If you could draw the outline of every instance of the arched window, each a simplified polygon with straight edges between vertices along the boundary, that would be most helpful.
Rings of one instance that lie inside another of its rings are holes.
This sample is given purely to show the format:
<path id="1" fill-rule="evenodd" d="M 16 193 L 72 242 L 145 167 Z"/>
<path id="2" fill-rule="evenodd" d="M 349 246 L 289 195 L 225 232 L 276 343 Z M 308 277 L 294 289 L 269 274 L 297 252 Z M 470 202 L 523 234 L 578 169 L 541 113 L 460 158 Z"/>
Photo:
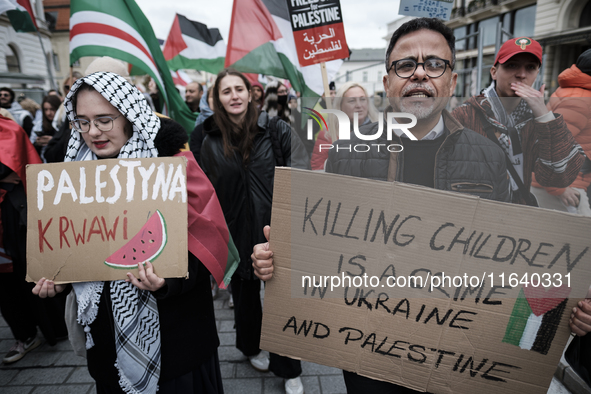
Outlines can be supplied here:
<path id="1" fill-rule="evenodd" d="M 18 58 L 17 52 L 13 46 L 12 45 L 8 45 L 8 51 L 6 54 L 6 62 L 8 70 L 8 72 L 12 72 L 19 73 L 21 72 L 20 62 Z"/>
<path id="2" fill-rule="evenodd" d="M 579 27 L 586 27 L 591 26 L 591 1 L 588 1 L 583 10 L 580 17 L 579 22 Z"/>

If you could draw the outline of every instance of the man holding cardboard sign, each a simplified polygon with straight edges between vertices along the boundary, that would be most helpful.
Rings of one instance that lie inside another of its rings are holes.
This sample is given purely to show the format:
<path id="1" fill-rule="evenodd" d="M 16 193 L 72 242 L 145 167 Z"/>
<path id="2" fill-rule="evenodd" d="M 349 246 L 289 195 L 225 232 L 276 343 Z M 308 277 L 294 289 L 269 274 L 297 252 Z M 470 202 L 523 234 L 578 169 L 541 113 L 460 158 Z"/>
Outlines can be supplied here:
<path id="1" fill-rule="evenodd" d="M 384 180 L 397 180 L 441 189 L 475 194 L 481 197 L 509 202 L 508 182 L 502 151 L 488 141 L 463 128 L 443 109 L 455 87 L 456 76 L 452 72 L 454 47 L 453 32 L 436 20 L 421 18 L 406 23 L 393 35 L 387 58 L 388 74 L 383 80 L 394 111 L 412 113 L 417 119 L 417 126 L 410 130 L 418 141 L 399 139 L 404 146 L 404 153 L 354 153 L 341 148 L 346 145 L 339 142 L 341 149 L 330 153 L 327 170 L 341 174 Z M 343 371 L 348 393 L 408 393 L 416 391 L 395 384 L 367 378 L 348 371 Z M 255 246 L 252 258 L 257 275 L 262 280 L 269 280 L 273 274 L 272 252 L 266 243 Z M 375 134 L 376 124 L 366 130 L 366 135 Z M 586 314 L 575 317 L 588 322 Z M 467 180 L 467 183 L 455 182 L 455 178 Z M 377 300 L 374 309 L 384 305 Z M 413 355 L 408 355 L 408 359 L 414 362 Z M 265 232 L 269 235 L 268 227 Z"/>

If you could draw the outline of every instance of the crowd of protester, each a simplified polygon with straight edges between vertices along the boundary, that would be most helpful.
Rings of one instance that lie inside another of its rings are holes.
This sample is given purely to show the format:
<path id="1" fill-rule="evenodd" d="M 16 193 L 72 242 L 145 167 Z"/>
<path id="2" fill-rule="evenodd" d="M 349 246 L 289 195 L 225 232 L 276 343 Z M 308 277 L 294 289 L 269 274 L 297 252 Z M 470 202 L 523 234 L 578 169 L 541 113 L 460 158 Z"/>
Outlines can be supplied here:
<path id="1" fill-rule="evenodd" d="M 238 267 L 231 280 L 236 330 L 236 345 L 257 371 L 270 371 L 284 379 L 287 394 L 303 394 L 301 361 L 260 351 L 262 312 L 260 296 L 261 281 L 272 280 L 274 268 L 268 242 L 275 166 L 286 166 L 389 181 L 403 182 L 444 190 L 467 192 L 453 187 L 458 181 L 487 187 L 466 188 L 468 193 L 502 202 L 537 206 L 591 216 L 588 194 L 591 176 L 591 49 L 581 54 L 576 63 L 558 76 L 559 87 L 546 104 L 545 87 L 533 88 L 543 60 L 541 45 L 529 37 L 527 46 L 510 39 L 501 46 L 491 70 L 492 84 L 450 112 L 445 109 L 456 87 L 454 33 L 437 19 L 419 18 L 403 24 L 393 35 L 386 53 L 384 87 L 391 104 L 385 111 L 411 113 L 417 117 L 413 141 L 404 134 L 393 136 L 404 152 L 372 151 L 361 153 L 331 148 L 340 144 L 337 117 L 329 117 L 328 127 L 316 128 L 310 141 L 298 107 L 298 94 L 286 81 L 274 80 L 265 86 L 230 68 L 222 70 L 211 87 L 194 82 L 186 86 L 186 103 L 197 116 L 194 130 L 185 130 L 173 120 L 153 111 L 158 102 L 155 92 L 144 93 L 132 84 L 124 66 L 114 59 L 101 58 L 82 75 L 74 75 L 62 84 L 64 99 L 55 90 L 43 98 L 41 105 L 28 101 L 17 103 L 13 89 L 0 87 L 0 153 L 1 246 L 9 261 L 0 265 L 0 309 L 16 341 L 3 359 L 4 364 L 15 363 L 42 343 L 37 328 L 50 346 L 67 337 L 70 330 L 83 330 L 92 338 L 81 345 L 98 393 L 224 393 L 217 352 L 218 343 L 212 299 L 218 288 L 197 253 L 189 249 L 189 279 L 159 278 L 149 261 L 125 281 L 56 284 L 44 277 L 35 284 L 25 282 L 27 217 L 24 167 L 29 164 L 121 158 L 188 157 L 187 182 L 198 182 L 214 199 L 213 204 L 225 220 L 239 255 Z M 362 142 L 356 134 L 376 134 L 379 115 L 362 83 L 346 82 L 318 105 L 343 111 L 349 120 L 352 143 Z M 410 389 L 343 371 L 348 393 L 411 393 Z M 572 311 L 569 324 L 574 335 L 585 336 L 591 329 L 591 299 L 585 299 Z M 126 321 L 124 311 L 132 307 L 140 315 L 157 314 L 157 322 L 149 327 Z M 146 348 L 131 340 L 121 341 L 121 332 L 131 333 L 160 345 Z M 207 215 L 200 201 L 189 199 L 189 206 L 198 214 Z M 73 305 L 74 322 L 66 327 L 67 304 Z M 135 296 L 119 300 L 113 294 L 126 290 Z"/>

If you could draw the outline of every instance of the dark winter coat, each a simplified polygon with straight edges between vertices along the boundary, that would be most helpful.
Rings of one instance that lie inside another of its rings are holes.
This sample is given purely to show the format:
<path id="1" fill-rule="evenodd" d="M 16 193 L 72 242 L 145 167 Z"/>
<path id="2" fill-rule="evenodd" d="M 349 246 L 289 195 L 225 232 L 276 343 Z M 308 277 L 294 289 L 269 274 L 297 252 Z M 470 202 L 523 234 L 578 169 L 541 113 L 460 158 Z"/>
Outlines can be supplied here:
<path id="1" fill-rule="evenodd" d="M 506 202 L 510 202 L 509 181 L 507 175 L 504 153 L 497 145 L 472 131 L 464 128 L 445 110 L 443 114 L 447 136 L 438 151 L 436 157 L 436 166 L 434 176 L 434 184 L 436 189 L 469 193 L 483 198 Z M 351 153 L 343 147 L 360 143 L 383 144 L 401 144 L 400 138 L 395 136 L 393 141 L 387 141 L 385 131 L 379 140 L 370 142 L 360 140 L 356 137 L 346 141 L 340 140 L 333 144 L 340 146 L 340 150 L 330 149 L 325 171 L 340 174 L 379 180 L 392 180 L 404 182 L 403 176 L 404 152 L 396 153 L 390 153 L 384 148 L 379 150 L 373 149 L 363 153 L 355 152 Z M 375 134 L 378 129 L 378 122 L 359 128 L 363 134 Z"/>
<path id="2" fill-rule="evenodd" d="M 161 335 L 161 367 L 160 382 L 173 379 L 188 373 L 210 359 L 219 345 L 219 340 L 217 335 L 210 283 L 209 272 L 197 258 L 189 253 L 188 279 L 180 278 L 165 278 L 166 286 L 153 293 L 157 301 L 159 314 Z M 96 381 L 110 382 L 113 387 L 118 387 L 117 381 L 112 380 L 118 376 L 113 364 L 116 356 L 109 286 L 110 282 L 105 282 L 97 317 L 91 325 L 91 330 L 95 346 L 88 350 L 88 367 L 91 375 Z M 161 127 L 154 141 L 160 157 L 171 156 L 179 152 L 187 141 L 187 134 L 179 124 L 168 119 L 161 118 Z"/>
<path id="3" fill-rule="evenodd" d="M 259 133 L 256 135 L 248 163 L 243 163 L 242 155 L 236 152 L 229 158 L 224 155 L 222 135 L 212 116 L 195 129 L 206 134 L 202 144 L 200 163 L 202 168 L 214 187 L 224 213 L 227 224 L 240 256 L 240 265 L 235 273 L 245 279 L 254 279 L 251 257 L 253 245 L 266 241 L 263 232 L 263 226 L 270 224 L 273 183 L 276 162 L 270 125 L 270 118 L 266 112 L 261 112 L 258 119 Z M 308 168 L 308 155 L 296 136 L 292 135 L 290 126 L 283 121 L 277 121 L 275 131 L 285 165 L 301 168 Z M 292 137 L 294 141 L 294 152 L 292 157 Z"/>

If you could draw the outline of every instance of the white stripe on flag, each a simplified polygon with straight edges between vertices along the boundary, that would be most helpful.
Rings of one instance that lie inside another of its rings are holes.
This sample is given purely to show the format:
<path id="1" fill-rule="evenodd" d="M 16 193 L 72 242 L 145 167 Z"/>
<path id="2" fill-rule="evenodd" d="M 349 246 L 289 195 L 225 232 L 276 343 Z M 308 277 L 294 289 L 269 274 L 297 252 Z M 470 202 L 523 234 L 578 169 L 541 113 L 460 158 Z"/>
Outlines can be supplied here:
<path id="1" fill-rule="evenodd" d="M 147 44 L 144 39 L 137 30 L 123 20 L 102 12 L 90 11 L 80 11 L 73 14 L 70 19 L 70 31 L 76 24 L 91 23 L 96 23 L 103 24 L 114 27 L 125 32 L 135 38 L 152 57 L 154 56 L 151 52 Z M 135 55 L 136 50 L 132 51 L 126 50 L 142 60 L 154 73 L 158 80 L 162 92 L 166 97 L 166 92 L 164 83 L 153 60 L 148 57 L 140 49 L 136 49 L 144 56 Z M 73 46 L 72 43 L 77 36 L 73 36 L 70 42 L 70 54 L 75 47 L 84 45 L 103 46 L 111 47 L 115 49 L 123 49 L 119 46 L 107 45 L 101 41 L 96 41 L 86 42 L 86 39 L 79 45 Z M 112 37 L 120 42 L 126 41 Z M 128 43 L 128 45 L 138 48 L 135 45 Z"/>
<path id="2" fill-rule="evenodd" d="M 204 42 L 183 34 L 183 39 L 187 45 L 187 48 L 180 52 L 180 55 L 186 58 L 191 59 L 214 59 L 218 58 L 225 57 L 226 51 L 226 44 L 222 41 L 218 41 L 213 47 Z"/>
<path id="3" fill-rule="evenodd" d="M 110 35 L 90 33 L 86 33 L 84 34 L 78 34 L 72 37 L 70 41 L 70 51 L 72 52 L 75 48 L 85 46 L 100 46 L 120 50 L 128 53 L 138 58 L 149 67 L 156 76 L 163 87 L 163 82 L 157 68 L 147 55 L 136 46 L 125 40 Z"/>
<path id="4" fill-rule="evenodd" d="M 0 15 L 5 13 L 6 12 L 11 10 L 15 10 L 27 12 L 25 8 L 19 5 L 16 1 L 17 0 L 0 0 Z"/>
<path id="5" fill-rule="evenodd" d="M 534 344 L 537 334 L 542 323 L 542 320 L 544 315 L 536 316 L 532 313 L 529 317 L 523 332 L 520 342 L 519 346 L 523 349 L 530 350 Z"/>

